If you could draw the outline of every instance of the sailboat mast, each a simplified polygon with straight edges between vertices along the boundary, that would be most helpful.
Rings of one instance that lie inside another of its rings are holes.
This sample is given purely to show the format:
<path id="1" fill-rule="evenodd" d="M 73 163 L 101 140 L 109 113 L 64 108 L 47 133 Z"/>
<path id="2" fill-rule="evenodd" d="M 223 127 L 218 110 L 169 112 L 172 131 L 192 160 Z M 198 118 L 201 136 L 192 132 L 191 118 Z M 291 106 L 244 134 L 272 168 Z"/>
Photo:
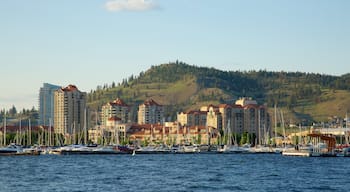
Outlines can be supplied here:
<path id="1" fill-rule="evenodd" d="M 6 112 L 5 110 L 4 121 L 4 146 L 6 146 Z"/>
<path id="2" fill-rule="evenodd" d="M 260 108 L 258 108 L 258 143 L 256 144 L 261 145 L 261 129 L 260 114 Z"/>
<path id="3" fill-rule="evenodd" d="M 51 128 L 52 124 L 51 119 L 50 117 L 49 121 L 48 136 L 48 145 L 51 146 L 52 144 L 52 137 Z"/>
<path id="4" fill-rule="evenodd" d="M 285 128 L 284 121 L 283 112 L 281 109 L 281 115 L 282 125 L 284 137 L 283 136 L 283 141 L 285 145 L 286 148 L 286 140 L 285 142 L 286 136 Z"/>
<path id="5" fill-rule="evenodd" d="M 87 111 L 85 107 L 84 112 L 84 144 L 87 145 Z"/>
<path id="6" fill-rule="evenodd" d="M 29 118 L 29 125 L 28 138 L 29 136 L 28 142 L 28 146 L 31 146 L 31 142 L 32 144 L 31 139 L 32 139 L 31 136 L 31 121 Z"/>
<path id="7" fill-rule="evenodd" d="M 276 140 L 277 138 L 277 107 L 275 103 L 274 108 L 274 121 L 275 125 L 274 129 L 275 127 L 274 134 L 275 139 L 274 140 L 276 146 L 277 144 Z"/>
<path id="8" fill-rule="evenodd" d="M 300 145 L 302 140 L 301 137 L 302 139 L 301 133 L 302 135 L 301 128 L 301 124 L 299 124 L 299 143 L 298 144 Z"/>
<path id="9" fill-rule="evenodd" d="M 349 137 L 347 128 L 348 122 L 348 116 L 346 112 L 345 126 L 345 134 L 344 132 L 345 139 L 347 146 L 349 143 Z"/>
<path id="10" fill-rule="evenodd" d="M 204 126 L 206 126 L 206 130 L 207 140 L 207 145 L 210 145 L 210 139 L 209 130 L 207 124 Z"/>
<path id="11" fill-rule="evenodd" d="M 19 140 L 19 144 L 22 145 L 22 133 L 21 128 L 22 130 L 21 125 L 21 119 L 20 117 L 19 126 L 19 136 L 20 134 Z"/>

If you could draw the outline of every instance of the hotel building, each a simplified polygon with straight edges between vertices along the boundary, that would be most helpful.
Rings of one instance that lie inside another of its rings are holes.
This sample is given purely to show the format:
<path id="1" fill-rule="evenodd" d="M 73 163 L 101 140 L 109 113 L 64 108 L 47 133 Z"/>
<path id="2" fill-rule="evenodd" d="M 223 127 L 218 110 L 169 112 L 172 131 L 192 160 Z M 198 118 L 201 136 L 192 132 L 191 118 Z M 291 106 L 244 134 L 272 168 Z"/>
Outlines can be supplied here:
<path id="1" fill-rule="evenodd" d="M 83 130 L 85 117 L 86 107 L 86 92 L 82 92 L 78 90 L 78 88 L 74 85 L 69 85 L 59 89 L 55 91 L 54 96 L 54 129 L 55 133 L 59 133 L 64 135 L 68 134 L 70 135 L 76 133 L 78 133 Z"/>
<path id="2" fill-rule="evenodd" d="M 163 124 L 164 122 L 164 106 L 157 103 L 152 99 L 148 99 L 150 100 L 146 100 L 143 104 L 139 105 L 138 116 L 138 124 Z"/>
<path id="3" fill-rule="evenodd" d="M 117 117 L 121 119 L 121 122 L 119 123 L 128 123 L 130 118 L 129 117 L 130 112 L 130 108 L 122 99 L 118 98 L 117 99 L 102 106 L 101 115 L 101 123 L 102 125 L 106 125 L 110 117 Z"/>

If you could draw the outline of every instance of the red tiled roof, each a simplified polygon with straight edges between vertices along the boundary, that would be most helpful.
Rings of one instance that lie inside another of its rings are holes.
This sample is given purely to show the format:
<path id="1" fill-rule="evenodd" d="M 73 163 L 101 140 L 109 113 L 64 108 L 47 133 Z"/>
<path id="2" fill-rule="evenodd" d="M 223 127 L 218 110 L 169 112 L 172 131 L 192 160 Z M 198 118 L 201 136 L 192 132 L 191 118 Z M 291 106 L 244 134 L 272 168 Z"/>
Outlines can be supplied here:
<path id="1" fill-rule="evenodd" d="M 249 105 L 245 105 L 244 108 L 254 108 L 256 109 L 260 106 L 253 104 L 247 104 Z"/>
<path id="2" fill-rule="evenodd" d="M 232 105 L 226 104 L 219 104 L 219 108 L 228 108 L 232 107 Z"/>
<path id="3" fill-rule="evenodd" d="M 243 108 L 243 106 L 241 105 L 233 104 L 232 107 L 235 108 Z"/>
<path id="4" fill-rule="evenodd" d="M 147 106 L 157 105 L 158 106 L 162 106 L 160 105 L 152 99 L 147 99 L 149 100 L 146 100 L 143 104 Z"/>
<path id="5" fill-rule="evenodd" d="M 213 107 L 213 108 L 217 108 L 219 107 L 212 104 L 211 103 L 208 107 L 208 108 Z"/>
<path id="6" fill-rule="evenodd" d="M 76 91 L 79 89 L 74 85 L 71 84 L 66 87 L 62 87 L 61 90 L 67 92 Z"/>
<path id="7" fill-rule="evenodd" d="M 122 119 L 116 116 L 113 116 L 107 119 L 110 121 L 121 121 Z"/>
<path id="8" fill-rule="evenodd" d="M 108 103 L 111 105 L 124 106 L 128 106 L 122 99 L 118 98 L 113 101 Z"/>
<path id="9" fill-rule="evenodd" d="M 207 114 L 207 112 L 205 111 L 191 110 L 185 113 L 186 114 Z"/>

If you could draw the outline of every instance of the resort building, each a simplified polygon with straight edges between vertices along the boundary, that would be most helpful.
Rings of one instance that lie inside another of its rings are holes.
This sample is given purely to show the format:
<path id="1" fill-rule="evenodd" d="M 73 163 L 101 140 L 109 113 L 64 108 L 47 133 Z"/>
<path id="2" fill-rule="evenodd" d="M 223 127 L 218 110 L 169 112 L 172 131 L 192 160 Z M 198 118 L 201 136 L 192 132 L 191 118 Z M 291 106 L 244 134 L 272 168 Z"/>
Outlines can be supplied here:
<path id="1" fill-rule="evenodd" d="M 206 125 L 210 127 L 213 127 L 219 130 L 221 130 L 223 129 L 222 114 L 220 112 L 218 107 L 216 106 L 210 105 L 208 108 L 207 117 L 207 121 Z"/>
<path id="2" fill-rule="evenodd" d="M 152 99 L 148 99 L 150 100 L 146 100 L 143 104 L 139 105 L 138 114 L 138 124 L 163 124 L 164 122 L 164 106 L 157 103 Z"/>
<path id="3" fill-rule="evenodd" d="M 242 134 L 243 132 L 243 116 L 244 118 L 243 110 L 242 106 L 238 105 L 222 104 L 220 104 L 218 108 L 219 108 L 219 112 L 221 113 L 222 119 L 222 128 L 225 133 L 237 133 Z"/>
<path id="4" fill-rule="evenodd" d="M 102 106 L 101 115 L 101 123 L 102 125 L 106 125 L 110 117 L 116 117 L 120 118 L 121 123 L 128 123 L 130 118 L 129 117 L 130 112 L 130 108 L 122 99 L 118 98 L 117 99 Z"/>
<path id="5" fill-rule="evenodd" d="M 255 134 L 257 139 L 257 143 L 259 144 L 266 143 L 267 138 L 266 135 L 271 135 L 272 131 L 270 128 L 270 118 L 268 113 L 267 112 L 267 107 L 263 105 L 258 105 L 256 101 L 251 99 L 252 98 L 242 98 L 236 101 L 236 105 L 241 105 L 243 109 L 244 114 L 244 118 L 243 131 L 246 132 Z"/>
<path id="6" fill-rule="evenodd" d="M 253 134 L 259 139 L 258 143 L 261 143 L 266 134 L 271 134 L 270 123 L 270 118 L 267 112 L 267 107 L 263 105 L 258 105 L 257 101 L 253 100 L 250 98 L 241 98 L 234 103 L 236 104 L 221 104 L 218 106 L 211 105 L 207 106 L 202 106 L 199 111 L 190 111 L 186 113 L 181 112 L 177 115 L 177 119 L 178 123 L 182 126 L 200 126 L 204 125 L 210 127 L 212 127 L 220 131 L 225 134 L 229 134 L 234 133 L 241 134 L 245 132 Z"/>
<path id="7" fill-rule="evenodd" d="M 205 126 L 207 121 L 207 111 L 200 111 L 193 110 L 186 112 L 182 112 L 178 114 L 177 115 L 177 119 L 178 123 L 182 126 Z"/>
<path id="8" fill-rule="evenodd" d="M 97 125 L 91 129 L 88 130 L 88 134 L 89 138 L 90 141 L 96 144 L 106 145 L 117 144 L 117 145 L 126 140 L 126 132 L 130 127 L 132 125 L 123 123 L 121 119 L 117 117 L 110 117 L 107 121 L 106 125 Z"/>
<path id="9" fill-rule="evenodd" d="M 55 91 L 54 96 L 54 129 L 55 133 L 59 133 L 65 135 L 69 135 L 76 134 L 82 131 L 84 127 L 87 127 L 85 119 L 86 111 L 86 93 L 79 91 L 75 85 L 68 85 L 67 87 L 63 87 Z"/>
<path id="10" fill-rule="evenodd" d="M 38 124 L 40 125 L 49 126 L 51 122 L 51 125 L 55 124 L 54 123 L 54 92 L 62 87 L 60 87 L 60 86 L 47 83 L 45 83 L 44 82 L 43 87 L 40 88 L 39 93 L 39 108 L 38 106 L 39 112 L 39 120 Z"/>
<path id="11" fill-rule="evenodd" d="M 217 129 L 212 127 L 202 126 L 180 126 L 176 123 L 172 122 L 168 122 L 163 125 L 155 124 L 132 125 L 128 130 L 127 133 L 129 140 L 135 143 L 145 145 L 158 143 L 159 144 L 173 145 L 186 144 L 215 144 L 219 135 Z"/>

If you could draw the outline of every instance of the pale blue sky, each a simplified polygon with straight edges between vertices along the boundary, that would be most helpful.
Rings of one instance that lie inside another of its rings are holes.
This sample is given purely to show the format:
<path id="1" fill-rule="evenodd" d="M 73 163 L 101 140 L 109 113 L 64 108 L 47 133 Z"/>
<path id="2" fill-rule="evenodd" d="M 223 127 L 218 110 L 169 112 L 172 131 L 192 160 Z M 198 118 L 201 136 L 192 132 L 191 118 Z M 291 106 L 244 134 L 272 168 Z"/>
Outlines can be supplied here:
<path id="1" fill-rule="evenodd" d="M 224 70 L 256 70 L 263 69 L 275 71 L 298 71 L 337 75 L 341 75 L 350 72 L 350 1 L 346 0 L 155 0 L 63 0 L 56 1 L 41 0 L 0 0 L 0 7 L 0 108 L 8 108 L 14 104 L 19 109 L 37 107 L 39 89 L 44 82 L 65 86 L 69 84 L 76 84 L 80 90 L 88 92 L 105 83 L 118 82 L 122 79 L 149 69 L 153 65 L 164 63 L 178 59 L 190 64 L 212 67 Z"/>

